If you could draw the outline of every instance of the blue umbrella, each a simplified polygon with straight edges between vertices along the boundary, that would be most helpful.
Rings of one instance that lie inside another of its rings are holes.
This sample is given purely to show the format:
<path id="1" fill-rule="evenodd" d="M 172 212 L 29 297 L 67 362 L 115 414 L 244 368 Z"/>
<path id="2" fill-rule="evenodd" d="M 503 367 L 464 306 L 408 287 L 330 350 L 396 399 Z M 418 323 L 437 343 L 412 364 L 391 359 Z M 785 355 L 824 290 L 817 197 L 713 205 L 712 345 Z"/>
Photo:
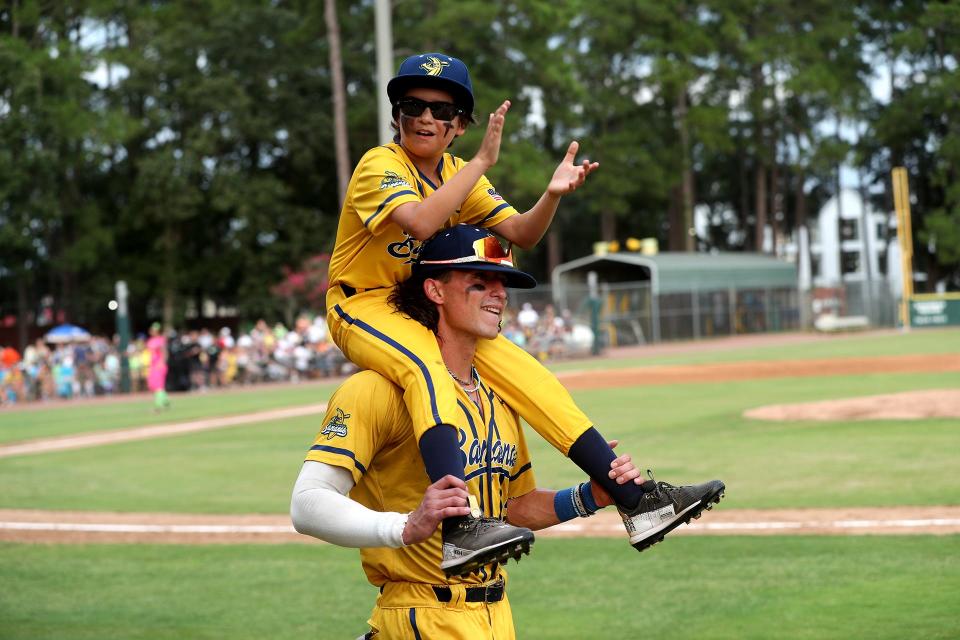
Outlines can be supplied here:
<path id="1" fill-rule="evenodd" d="M 89 332 L 82 328 L 71 324 L 64 324 L 56 327 L 47 333 L 44 337 L 46 342 L 56 344 L 72 342 L 80 342 L 90 340 L 91 336 Z"/>

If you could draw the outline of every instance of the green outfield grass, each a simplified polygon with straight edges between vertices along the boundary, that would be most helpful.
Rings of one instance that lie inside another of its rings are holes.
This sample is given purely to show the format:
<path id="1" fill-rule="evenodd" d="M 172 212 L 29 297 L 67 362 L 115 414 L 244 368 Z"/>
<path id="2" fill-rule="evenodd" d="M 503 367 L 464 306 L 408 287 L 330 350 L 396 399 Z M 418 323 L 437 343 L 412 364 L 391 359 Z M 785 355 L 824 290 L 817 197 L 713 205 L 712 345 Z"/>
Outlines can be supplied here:
<path id="1" fill-rule="evenodd" d="M 318 383 L 312 382 L 299 385 L 264 385 L 233 389 L 214 393 L 170 394 L 171 409 L 160 414 L 153 412 L 153 398 L 145 396 L 132 400 L 84 403 L 55 402 L 45 409 L 34 405 L 25 410 L 0 411 L 0 444 L 22 440 L 104 430 L 136 427 L 164 422 L 180 422 L 217 416 L 245 414 L 256 411 L 312 404 L 325 401 L 338 383 Z"/>
<path id="2" fill-rule="evenodd" d="M 843 334 L 823 337 L 824 341 L 754 347 L 732 346 L 718 350 L 706 349 L 706 340 L 704 351 L 669 355 L 639 355 L 631 358 L 578 360 L 573 362 L 558 362 L 550 365 L 551 369 L 558 371 L 625 368 L 657 365 L 782 360 L 794 360 L 922 354 L 960 353 L 960 329 L 938 329 L 915 330 L 908 333 L 884 334 Z"/>
<path id="3" fill-rule="evenodd" d="M 631 452 L 641 468 L 652 468 L 660 479 L 680 484 L 719 477 L 729 485 L 726 507 L 776 508 L 959 504 L 960 477 L 942 471 L 960 467 L 960 433 L 955 420 L 816 422 L 766 422 L 742 418 L 744 409 L 764 404 L 960 386 L 959 374 L 883 374 L 638 387 L 577 392 L 576 397 L 604 434 L 621 439 L 621 451 Z M 282 513 L 288 509 L 289 492 L 304 455 L 321 423 L 319 415 L 178 436 L 52 453 L 0 459 L 0 507 L 215 513 Z M 580 471 L 528 428 L 528 440 L 540 486 L 559 488 L 582 480 Z"/>
<path id="4" fill-rule="evenodd" d="M 954 598 L 960 589 L 960 537 L 785 537 L 675 538 L 639 555 L 619 540 L 539 540 L 531 556 L 518 565 L 511 563 L 509 592 L 519 637 L 580 640 L 618 636 L 692 639 L 954 638 L 960 621 Z M 8 587 L 0 600 L 0 635 L 5 638 L 138 639 L 354 638 L 362 632 L 377 591 L 363 580 L 355 551 L 320 545 L 238 546 L 199 546 L 119 545 L 61 546 L 0 544 L 0 581 Z"/>

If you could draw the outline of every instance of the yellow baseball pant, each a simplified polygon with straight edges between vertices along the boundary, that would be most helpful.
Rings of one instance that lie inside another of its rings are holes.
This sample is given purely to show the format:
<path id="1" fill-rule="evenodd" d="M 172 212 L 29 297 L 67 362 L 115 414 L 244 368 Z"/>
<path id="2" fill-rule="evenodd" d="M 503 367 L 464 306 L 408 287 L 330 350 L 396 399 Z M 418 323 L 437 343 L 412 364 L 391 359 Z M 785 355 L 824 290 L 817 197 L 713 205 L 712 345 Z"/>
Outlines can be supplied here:
<path id="1" fill-rule="evenodd" d="M 498 602 L 492 603 L 465 601 L 466 591 L 464 585 L 450 585 L 451 597 L 450 602 L 439 602 L 431 585 L 419 583 L 388 582 L 384 586 L 368 622 L 372 631 L 365 637 L 376 640 L 515 640 L 515 635 L 511 609 L 506 595 Z"/>
<path id="2" fill-rule="evenodd" d="M 423 325 L 396 312 L 387 302 L 391 288 L 373 289 L 346 296 L 339 286 L 328 290 L 328 324 L 332 339 L 349 359 L 362 368 L 376 371 L 404 389 L 404 400 L 411 415 L 417 439 L 428 429 L 439 424 L 461 425 L 464 413 L 458 408 L 456 385 L 444 365 L 435 335 Z M 565 455 L 573 444 L 592 424 L 554 375 L 535 358 L 501 335 L 494 340 L 479 340 L 475 361 L 479 375 L 546 440 Z"/>

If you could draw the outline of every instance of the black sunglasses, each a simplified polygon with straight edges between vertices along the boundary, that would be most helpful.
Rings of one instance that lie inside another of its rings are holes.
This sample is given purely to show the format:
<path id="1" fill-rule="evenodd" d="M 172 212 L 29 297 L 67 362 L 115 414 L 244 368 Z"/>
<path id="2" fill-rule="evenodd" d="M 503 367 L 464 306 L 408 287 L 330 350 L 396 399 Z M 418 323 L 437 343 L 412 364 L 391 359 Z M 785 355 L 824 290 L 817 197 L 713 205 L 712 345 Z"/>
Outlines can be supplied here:
<path id="1" fill-rule="evenodd" d="M 419 117 L 428 107 L 434 119 L 444 121 L 452 121 L 455 117 L 464 113 L 463 109 L 452 103 L 446 102 L 428 102 L 412 97 L 405 97 L 397 100 L 395 105 L 403 115 L 414 117 Z"/>

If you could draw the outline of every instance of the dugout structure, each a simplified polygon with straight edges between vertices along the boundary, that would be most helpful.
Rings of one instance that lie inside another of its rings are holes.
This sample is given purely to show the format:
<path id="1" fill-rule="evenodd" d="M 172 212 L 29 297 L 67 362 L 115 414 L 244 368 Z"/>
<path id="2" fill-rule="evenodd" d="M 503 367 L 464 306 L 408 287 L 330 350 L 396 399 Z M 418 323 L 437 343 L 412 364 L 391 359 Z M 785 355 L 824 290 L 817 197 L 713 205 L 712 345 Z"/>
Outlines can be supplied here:
<path id="1" fill-rule="evenodd" d="M 764 255 L 747 253 L 719 253 L 715 254 L 664 252 L 653 255 L 621 252 L 588 256 L 559 265 L 551 275 L 551 292 L 554 304 L 560 309 L 569 309 L 576 315 L 585 316 L 593 298 L 600 303 L 600 327 L 609 346 L 753 333 L 798 330 L 801 326 L 800 300 L 797 265 Z M 589 282 L 591 272 L 597 274 L 593 297 Z"/>

